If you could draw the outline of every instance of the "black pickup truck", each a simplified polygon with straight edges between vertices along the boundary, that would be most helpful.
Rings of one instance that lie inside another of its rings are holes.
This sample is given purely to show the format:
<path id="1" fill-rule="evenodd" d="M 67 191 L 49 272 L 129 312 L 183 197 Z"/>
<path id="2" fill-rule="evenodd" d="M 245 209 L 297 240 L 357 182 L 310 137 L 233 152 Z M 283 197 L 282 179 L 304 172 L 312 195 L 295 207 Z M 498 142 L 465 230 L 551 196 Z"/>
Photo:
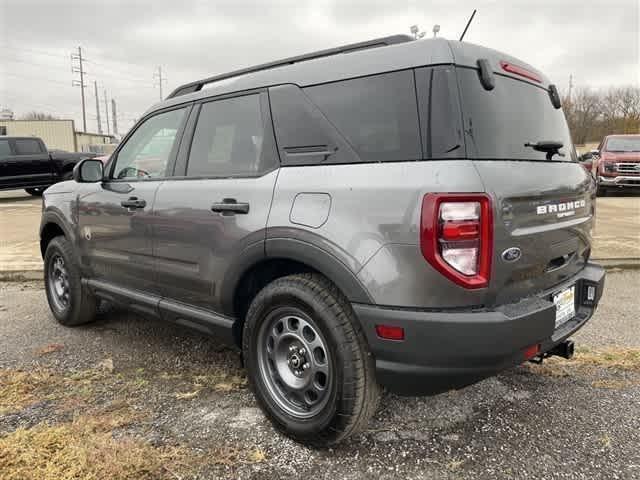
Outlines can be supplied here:
<path id="1" fill-rule="evenodd" d="M 72 175 L 73 168 L 80 160 L 96 156 L 91 153 L 52 152 L 47 149 L 42 139 L 35 137 L 24 137 L 0 136 L 0 190 L 25 189 L 30 195 L 40 195 L 49 186 L 57 182 L 70 179 Z"/>

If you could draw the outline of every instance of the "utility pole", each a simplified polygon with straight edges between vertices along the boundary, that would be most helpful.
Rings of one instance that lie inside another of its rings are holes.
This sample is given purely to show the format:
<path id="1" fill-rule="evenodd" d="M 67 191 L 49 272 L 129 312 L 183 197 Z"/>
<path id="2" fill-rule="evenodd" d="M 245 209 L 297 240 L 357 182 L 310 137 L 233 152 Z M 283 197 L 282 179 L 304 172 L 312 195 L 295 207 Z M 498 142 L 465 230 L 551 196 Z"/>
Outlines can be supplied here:
<path id="1" fill-rule="evenodd" d="M 81 90 L 82 111 L 83 119 L 83 132 L 87 132 L 86 121 L 85 98 L 85 94 L 84 89 L 85 89 L 83 61 L 81 48 L 79 45 L 78 50 L 78 54 L 71 54 L 72 66 L 72 73 L 79 73 L 80 77 L 80 80 L 73 80 L 72 83 L 73 86 L 80 86 Z M 72 63 L 77 60 L 79 62 L 77 66 Z"/>
<path id="2" fill-rule="evenodd" d="M 569 102 L 571 102 L 572 98 L 573 80 L 573 78 L 572 74 L 570 74 L 569 79 L 569 85 L 568 92 Z"/>
<path id="3" fill-rule="evenodd" d="M 167 82 L 166 78 L 163 78 L 162 74 L 162 70 L 161 66 L 157 66 L 157 71 L 154 75 L 154 79 L 157 79 L 159 88 L 159 93 L 160 101 L 164 100 L 163 99 L 163 82 Z"/>
<path id="4" fill-rule="evenodd" d="M 113 127 L 113 131 L 114 135 L 118 135 L 117 124 L 116 102 L 112 97 L 112 113 Z"/>
<path id="5" fill-rule="evenodd" d="M 106 118 L 107 132 L 108 136 L 110 134 L 109 129 L 109 121 L 108 110 L 107 93 L 105 88 L 104 93 L 105 112 Z"/>
<path id="6" fill-rule="evenodd" d="M 97 127 L 98 133 L 101 134 L 103 133 L 100 115 L 99 100 L 98 94 L 97 81 L 94 81 L 94 90 L 96 107 Z M 107 120 L 107 124 L 108 126 L 108 122 Z"/>

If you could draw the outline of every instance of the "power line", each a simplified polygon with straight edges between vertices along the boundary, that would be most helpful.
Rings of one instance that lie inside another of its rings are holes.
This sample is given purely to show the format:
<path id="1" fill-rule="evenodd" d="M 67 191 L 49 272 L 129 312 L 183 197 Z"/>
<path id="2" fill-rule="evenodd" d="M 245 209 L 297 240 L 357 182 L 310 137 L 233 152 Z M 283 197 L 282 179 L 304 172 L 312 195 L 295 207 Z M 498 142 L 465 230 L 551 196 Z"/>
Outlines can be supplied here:
<path id="1" fill-rule="evenodd" d="M 83 64 L 82 51 L 80 46 L 78 46 L 78 54 L 71 54 L 72 66 L 72 73 L 79 73 L 80 77 L 80 81 L 74 80 L 71 83 L 75 86 L 80 86 L 81 92 L 82 111 L 83 123 L 83 131 L 86 132 L 87 131 L 86 122 L 85 99 L 84 88 L 85 88 L 84 77 L 84 68 Z M 77 67 L 72 64 L 75 59 L 79 62 Z"/>

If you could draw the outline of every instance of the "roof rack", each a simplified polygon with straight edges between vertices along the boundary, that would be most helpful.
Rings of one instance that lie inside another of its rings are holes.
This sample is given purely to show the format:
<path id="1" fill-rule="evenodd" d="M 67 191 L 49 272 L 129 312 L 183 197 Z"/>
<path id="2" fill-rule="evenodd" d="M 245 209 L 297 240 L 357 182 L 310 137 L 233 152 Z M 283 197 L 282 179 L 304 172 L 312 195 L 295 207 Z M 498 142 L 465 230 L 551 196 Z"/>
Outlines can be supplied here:
<path id="1" fill-rule="evenodd" d="M 167 98 L 171 98 L 201 90 L 204 85 L 218 81 L 256 72 L 319 58 L 361 50 L 375 48 L 413 41 L 413 37 L 408 35 L 400 34 L 346 45 L 329 49 L 322 50 L 306 54 L 287 58 L 214 76 L 182 85 L 175 89 Z"/>

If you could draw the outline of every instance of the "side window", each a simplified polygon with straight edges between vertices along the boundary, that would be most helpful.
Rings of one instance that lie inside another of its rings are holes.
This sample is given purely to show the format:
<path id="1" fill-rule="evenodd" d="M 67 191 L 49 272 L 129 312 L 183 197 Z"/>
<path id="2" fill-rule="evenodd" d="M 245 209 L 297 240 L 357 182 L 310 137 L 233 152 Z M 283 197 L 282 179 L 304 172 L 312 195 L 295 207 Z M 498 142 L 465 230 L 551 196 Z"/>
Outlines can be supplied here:
<path id="1" fill-rule="evenodd" d="M 184 120 L 187 109 L 181 108 L 156 115 L 148 119 L 137 128 L 118 152 L 112 178 L 119 179 L 131 179 L 160 178 L 167 175 L 167 167 L 176 142 L 177 134 Z"/>
<path id="2" fill-rule="evenodd" d="M 409 70 L 309 87 L 303 89 L 311 100 L 348 141 L 357 153 L 361 161 L 397 161 L 422 159 L 422 154 L 413 71 Z"/>
<path id="3" fill-rule="evenodd" d="M 15 139 L 14 143 L 17 155 L 34 155 L 38 154 L 43 153 L 41 146 L 39 141 L 35 139 Z"/>
<path id="4" fill-rule="evenodd" d="M 202 104 L 195 130 L 187 166 L 187 176 L 251 176 L 267 170 L 273 163 L 273 154 L 263 120 L 261 110 L 259 93 L 214 101 Z"/>
<path id="5" fill-rule="evenodd" d="M 8 140 L 0 140 L 0 159 L 3 159 L 8 157 L 11 156 L 11 149 Z"/>

